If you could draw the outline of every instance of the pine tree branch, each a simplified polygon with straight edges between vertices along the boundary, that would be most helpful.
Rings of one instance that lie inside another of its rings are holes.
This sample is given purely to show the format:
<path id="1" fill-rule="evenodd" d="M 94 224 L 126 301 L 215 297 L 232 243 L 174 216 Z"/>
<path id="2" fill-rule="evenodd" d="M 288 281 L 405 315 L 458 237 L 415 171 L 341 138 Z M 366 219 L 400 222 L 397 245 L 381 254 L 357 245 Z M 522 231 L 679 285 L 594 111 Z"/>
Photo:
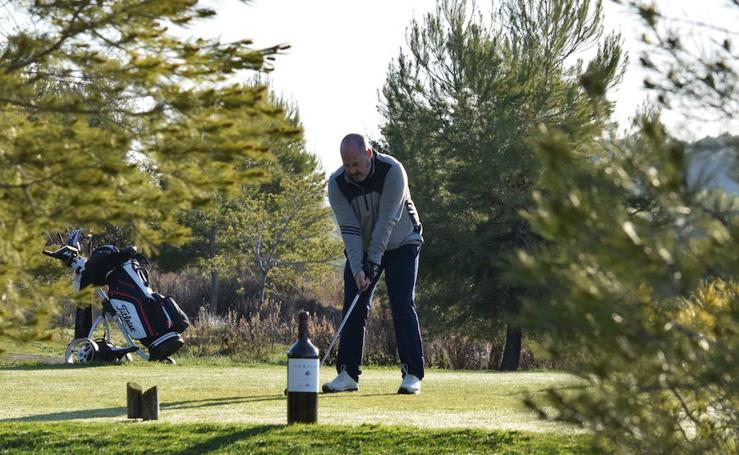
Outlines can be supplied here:
<path id="1" fill-rule="evenodd" d="M 693 414 L 689 408 L 687 404 L 679 392 L 675 387 L 671 385 L 669 389 L 678 400 L 680 403 L 683 410 L 690 419 L 696 426 L 700 426 L 700 421 Z M 683 434 L 687 440 L 687 436 L 683 430 Z M 682 427 L 681 430 L 682 432 Z"/>
<path id="2" fill-rule="evenodd" d="M 164 105 L 160 103 L 155 104 L 155 106 L 148 110 L 138 112 L 125 109 L 116 108 L 103 110 L 104 109 L 90 109 L 78 108 L 67 106 L 56 106 L 48 104 L 37 104 L 32 102 L 0 97 L 0 103 L 3 103 L 35 111 L 61 113 L 70 113 L 92 115 L 99 115 L 107 113 L 115 113 L 133 117 L 145 117 L 160 112 L 164 110 Z"/>
<path id="3" fill-rule="evenodd" d="M 47 48 L 35 54 L 30 56 L 24 60 L 22 59 L 6 67 L 5 72 L 7 74 L 11 73 L 19 69 L 27 66 L 58 50 L 67 40 L 87 29 L 84 27 L 78 30 L 74 29 L 75 23 L 84 9 L 89 5 L 89 0 L 87 3 L 81 2 L 79 7 L 74 12 L 67 28 L 60 35 L 57 41 Z"/>
<path id="4" fill-rule="evenodd" d="M 78 166 L 71 168 L 67 167 L 63 169 L 36 179 L 16 184 L 0 183 L 0 188 L 5 189 L 20 189 L 25 192 L 29 188 L 37 184 L 51 180 L 61 175 L 75 173 L 84 170 L 91 170 L 100 169 L 96 166 Z"/>

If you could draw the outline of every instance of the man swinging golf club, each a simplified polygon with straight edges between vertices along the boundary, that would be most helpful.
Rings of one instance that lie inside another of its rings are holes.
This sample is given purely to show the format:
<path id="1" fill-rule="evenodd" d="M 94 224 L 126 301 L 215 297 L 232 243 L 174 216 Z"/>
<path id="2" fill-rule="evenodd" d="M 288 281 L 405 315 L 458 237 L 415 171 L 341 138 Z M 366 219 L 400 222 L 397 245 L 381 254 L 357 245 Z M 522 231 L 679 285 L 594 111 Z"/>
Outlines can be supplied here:
<path id="1" fill-rule="evenodd" d="M 356 295 L 360 294 L 355 306 L 347 318 L 341 334 L 337 359 L 337 377 L 323 386 L 323 392 L 341 392 L 358 390 L 366 321 L 373 293 L 380 275 L 384 271 L 394 324 L 397 347 L 403 379 L 397 393 L 416 394 L 420 392 L 424 371 L 424 364 L 421 337 L 414 301 L 419 251 L 423 241 L 420 219 L 410 196 L 407 176 L 401 163 L 393 157 L 373 151 L 360 134 L 349 134 L 342 139 L 340 150 L 343 165 L 330 176 L 328 184 L 329 201 L 341 231 L 347 259 L 344 271 L 344 312 L 345 316 Z"/>

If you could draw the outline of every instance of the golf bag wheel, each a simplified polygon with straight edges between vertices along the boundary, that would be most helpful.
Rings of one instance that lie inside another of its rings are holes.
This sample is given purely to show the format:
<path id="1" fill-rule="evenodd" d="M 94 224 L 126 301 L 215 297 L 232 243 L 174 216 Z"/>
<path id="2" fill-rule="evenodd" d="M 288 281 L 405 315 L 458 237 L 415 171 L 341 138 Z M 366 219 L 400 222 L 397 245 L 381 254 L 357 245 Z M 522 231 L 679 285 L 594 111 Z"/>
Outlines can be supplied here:
<path id="1" fill-rule="evenodd" d="M 162 363 L 175 365 L 176 363 L 175 359 L 174 359 L 170 357 L 166 357 L 164 358 L 160 360 L 158 360 Z"/>
<path id="2" fill-rule="evenodd" d="M 90 363 L 95 359 L 95 355 L 98 351 L 99 348 L 96 342 L 88 338 L 77 338 L 68 344 L 65 355 L 65 363 Z"/>

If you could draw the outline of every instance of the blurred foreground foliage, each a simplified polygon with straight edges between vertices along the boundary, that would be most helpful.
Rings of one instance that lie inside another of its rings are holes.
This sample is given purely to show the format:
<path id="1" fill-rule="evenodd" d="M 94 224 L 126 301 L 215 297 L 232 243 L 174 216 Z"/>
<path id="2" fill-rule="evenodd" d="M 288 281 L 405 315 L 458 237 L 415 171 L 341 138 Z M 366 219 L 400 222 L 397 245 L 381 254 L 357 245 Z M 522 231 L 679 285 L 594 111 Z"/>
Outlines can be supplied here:
<path id="1" fill-rule="evenodd" d="M 585 158 L 571 146 L 579 140 L 564 130 L 542 127 L 535 147 L 544 171 L 534 193 L 535 207 L 525 214 L 534 232 L 544 239 L 537 251 L 520 251 L 513 278 L 541 289 L 538 298 L 526 302 L 521 319 L 533 330 L 546 335 L 540 345 L 541 353 L 555 359 L 573 355 L 572 348 L 580 350 L 581 365 L 572 372 L 587 381 L 584 389 L 565 391 L 550 390 L 549 397 L 556 404 L 554 413 L 532 398 L 527 403 L 546 417 L 577 423 L 591 430 L 622 453 L 667 453 L 714 454 L 737 453 L 739 436 L 739 386 L 736 380 L 739 340 L 739 195 L 734 189 L 739 181 L 739 148 L 735 138 L 725 136 L 711 141 L 722 146 L 698 153 L 672 136 L 661 123 L 659 112 L 638 116 L 634 133 L 626 137 L 607 137 Z M 715 64 L 733 52 L 732 34 L 716 27 L 711 32 L 727 36 L 712 53 L 709 39 L 696 44 L 709 46 L 699 56 L 683 50 L 688 34 L 684 29 L 676 42 L 675 24 L 711 29 L 711 25 L 667 20 L 672 12 L 641 1 L 629 1 L 646 25 L 653 58 L 641 60 L 652 72 L 644 86 L 655 89 L 657 102 L 666 107 L 691 107 L 680 114 L 694 120 L 707 112 L 729 121 L 736 115 L 737 75 L 734 64 Z M 711 154 L 715 165 L 701 168 L 701 161 Z M 730 14 L 739 13 L 739 2 L 728 4 Z"/>
<path id="2" fill-rule="evenodd" d="M 299 129 L 286 120 L 283 110 L 269 101 L 266 86 L 229 82 L 241 72 L 270 70 L 270 59 L 286 47 L 280 45 L 257 50 L 248 40 L 226 43 L 211 39 L 187 38 L 182 28 L 216 13 L 193 0 L 148 1 L 135 0 L 17 1 L 4 6 L 11 19 L 4 20 L 0 49 L 0 119 L 4 127 L 0 133 L 0 336 L 34 337 L 55 309 L 56 296 L 68 294 L 68 283 L 58 283 L 41 252 L 48 241 L 47 234 L 79 226 L 102 230 L 106 223 L 131 225 L 132 240 L 146 253 L 154 252 L 162 242 L 183 243 L 190 232 L 174 218 L 179 211 L 208 205 L 216 192 L 233 193 L 243 184 L 264 173 L 252 164 L 269 155 L 272 139 L 299 134 Z"/>
<path id="3" fill-rule="evenodd" d="M 612 143 L 599 160 L 580 160 L 570 150 L 563 135 L 549 131 L 540 138 L 539 155 L 546 168 L 536 197 L 537 207 L 527 215 L 534 230 L 547 240 L 537 253 L 520 253 L 519 278 L 540 287 L 543 296 L 525 306 L 523 319 L 548 337 L 542 343 L 543 351 L 555 358 L 569 354 L 559 348 L 565 344 L 581 348 L 583 361 L 576 373 L 592 386 L 579 393 L 550 392 L 560 412 L 557 418 L 582 424 L 621 446 L 625 453 L 727 453 L 736 448 L 738 389 L 735 379 L 739 333 L 739 290 L 736 273 L 739 268 L 739 199 L 737 195 L 690 185 L 686 178 L 684 145 L 669 139 L 655 119 L 644 118 L 640 141 Z"/>

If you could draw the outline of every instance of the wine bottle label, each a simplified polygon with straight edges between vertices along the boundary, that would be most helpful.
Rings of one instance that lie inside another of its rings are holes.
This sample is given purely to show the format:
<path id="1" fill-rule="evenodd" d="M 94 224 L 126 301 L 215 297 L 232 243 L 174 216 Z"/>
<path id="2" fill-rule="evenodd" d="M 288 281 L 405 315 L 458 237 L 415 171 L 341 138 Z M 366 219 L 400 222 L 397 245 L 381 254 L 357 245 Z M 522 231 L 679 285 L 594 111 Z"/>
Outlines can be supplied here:
<path id="1" fill-rule="evenodd" d="M 318 393 L 319 375 L 319 359 L 288 359 L 288 392 L 307 392 Z"/>

